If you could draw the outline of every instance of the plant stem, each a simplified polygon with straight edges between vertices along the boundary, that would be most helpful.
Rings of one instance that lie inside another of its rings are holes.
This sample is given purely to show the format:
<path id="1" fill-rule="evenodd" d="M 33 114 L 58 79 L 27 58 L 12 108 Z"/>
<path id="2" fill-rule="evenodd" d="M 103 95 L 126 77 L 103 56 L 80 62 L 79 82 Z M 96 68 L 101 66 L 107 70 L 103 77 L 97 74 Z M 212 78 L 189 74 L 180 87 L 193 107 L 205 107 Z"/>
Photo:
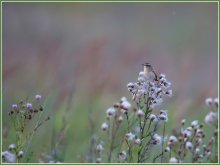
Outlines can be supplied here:
<path id="1" fill-rule="evenodd" d="M 161 162 L 162 164 L 163 160 L 164 148 L 163 150 L 164 146 L 163 147 L 164 143 L 164 139 L 165 133 L 165 128 L 166 122 L 164 121 L 163 133 L 162 144 L 162 151 L 161 155 L 162 153 L 161 158 Z"/>

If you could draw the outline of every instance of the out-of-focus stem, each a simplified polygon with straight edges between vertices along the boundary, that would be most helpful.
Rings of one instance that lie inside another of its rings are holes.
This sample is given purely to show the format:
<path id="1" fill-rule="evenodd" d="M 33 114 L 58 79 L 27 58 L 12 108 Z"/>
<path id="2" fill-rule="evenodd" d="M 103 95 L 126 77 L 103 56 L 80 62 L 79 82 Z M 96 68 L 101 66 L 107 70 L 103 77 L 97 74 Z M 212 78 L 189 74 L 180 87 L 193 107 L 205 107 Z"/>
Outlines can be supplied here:
<path id="1" fill-rule="evenodd" d="M 164 120 L 163 132 L 162 145 L 162 151 L 161 155 L 162 153 L 161 158 L 161 164 L 163 161 L 163 157 L 164 151 L 163 147 L 164 149 L 164 140 L 165 132 L 165 128 L 166 122 Z"/>

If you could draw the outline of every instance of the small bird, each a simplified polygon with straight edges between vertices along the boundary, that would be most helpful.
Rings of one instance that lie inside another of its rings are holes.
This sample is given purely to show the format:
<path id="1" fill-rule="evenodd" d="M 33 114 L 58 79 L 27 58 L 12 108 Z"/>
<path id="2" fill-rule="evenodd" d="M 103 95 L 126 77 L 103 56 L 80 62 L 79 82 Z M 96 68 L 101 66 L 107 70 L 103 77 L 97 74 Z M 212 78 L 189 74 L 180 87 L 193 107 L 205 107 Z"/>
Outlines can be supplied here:
<path id="1" fill-rule="evenodd" d="M 142 64 L 144 67 L 144 75 L 145 75 L 147 79 L 152 80 L 153 80 L 157 81 L 158 79 L 157 80 L 157 75 L 154 70 L 150 63 L 146 63 Z"/>

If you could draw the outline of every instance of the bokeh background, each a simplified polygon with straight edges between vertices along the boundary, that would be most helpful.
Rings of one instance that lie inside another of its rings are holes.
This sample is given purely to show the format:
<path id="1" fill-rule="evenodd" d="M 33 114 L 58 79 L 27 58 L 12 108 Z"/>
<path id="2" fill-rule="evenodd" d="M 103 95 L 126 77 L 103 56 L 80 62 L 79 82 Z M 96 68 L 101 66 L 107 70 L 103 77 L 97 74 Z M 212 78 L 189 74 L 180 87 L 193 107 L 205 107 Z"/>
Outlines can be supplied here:
<path id="1" fill-rule="evenodd" d="M 33 138 L 32 145 L 34 156 L 32 161 L 36 162 L 43 153 L 50 153 L 53 147 L 52 141 L 58 137 L 64 125 L 68 129 L 62 142 L 62 155 L 64 162 L 81 162 L 88 149 L 91 135 L 100 132 L 100 125 L 105 119 L 105 110 L 125 95 L 131 102 L 131 97 L 127 91 L 126 84 L 137 79 L 138 74 L 142 69 L 141 63 L 150 62 L 157 73 L 165 73 L 173 85 L 173 98 L 166 102 L 163 107 L 169 109 L 169 133 L 174 128 L 180 126 L 179 121 L 184 118 L 189 122 L 196 118 L 202 121 L 208 111 L 203 100 L 208 97 L 217 97 L 218 92 L 218 64 L 217 21 L 218 17 L 217 8 L 217 3 L 3 3 L 3 84 L 3 108 L 2 112 L 3 128 L 3 149 L 15 141 L 8 115 L 12 103 L 25 99 L 33 100 L 35 94 L 41 94 L 45 101 L 44 105 L 47 112 L 52 118 L 39 131 L 38 135 Z"/>

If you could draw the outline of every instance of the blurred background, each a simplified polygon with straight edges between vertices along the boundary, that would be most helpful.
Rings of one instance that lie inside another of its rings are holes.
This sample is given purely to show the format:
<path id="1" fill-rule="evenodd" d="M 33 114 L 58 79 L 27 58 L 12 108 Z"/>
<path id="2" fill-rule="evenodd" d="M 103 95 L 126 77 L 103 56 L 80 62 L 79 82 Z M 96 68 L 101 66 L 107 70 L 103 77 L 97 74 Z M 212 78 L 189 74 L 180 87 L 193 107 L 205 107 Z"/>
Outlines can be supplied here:
<path id="1" fill-rule="evenodd" d="M 35 154 L 34 161 L 39 158 L 42 153 L 50 153 L 52 146 L 51 141 L 64 125 L 69 128 L 63 141 L 65 148 L 63 159 L 67 162 L 80 162 L 87 151 L 92 131 L 99 132 L 100 125 L 105 119 L 105 110 L 124 95 L 132 101 L 126 86 L 128 82 L 136 80 L 142 68 L 141 64 L 147 62 L 151 63 L 157 73 L 163 73 L 167 75 L 167 79 L 172 82 L 173 98 L 167 101 L 163 107 L 169 109 L 169 125 L 178 125 L 181 119 L 186 118 L 189 122 L 195 118 L 203 121 L 204 116 L 208 113 L 204 100 L 208 97 L 217 97 L 218 92 L 218 70 L 217 21 L 218 17 L 217 8 L 217 3 L 7 3 L 3 2 L 3 91 L 3 149 L 13 142 L 14 138 L 9 120 L 8 113 L 12 104 L 24 99 L 33 100 L 35 94 L 42 94 L 45 108 L 52 119 L 41 128 L 38 135 L 33 139 L 32 147 Z"/>

